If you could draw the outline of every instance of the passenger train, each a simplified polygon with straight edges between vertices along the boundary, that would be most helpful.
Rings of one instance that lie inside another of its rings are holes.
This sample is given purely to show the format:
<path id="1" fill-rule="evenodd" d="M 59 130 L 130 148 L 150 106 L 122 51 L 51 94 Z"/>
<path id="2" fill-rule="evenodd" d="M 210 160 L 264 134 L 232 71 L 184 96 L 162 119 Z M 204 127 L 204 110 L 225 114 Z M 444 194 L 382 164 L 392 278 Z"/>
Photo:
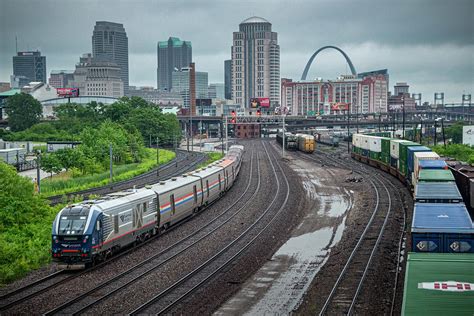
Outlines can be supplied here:
<path id="1" fill-rule="evenodd" d="M 60 211 L 53 222 L 52 233 L 52 259 L 67 269 L 81 269 L 114 254 L 121 249 L 138 241 L 142 241 L 165 230 L 174 224 L 199 211 L 217 199 L 231 188 L 240 170 L 244 146 L 233 145 L 224 158 L 205 167 L 143 188 L 117 192 L 96 200 L 88 200 L 80 203 L 67 206 Z"/>

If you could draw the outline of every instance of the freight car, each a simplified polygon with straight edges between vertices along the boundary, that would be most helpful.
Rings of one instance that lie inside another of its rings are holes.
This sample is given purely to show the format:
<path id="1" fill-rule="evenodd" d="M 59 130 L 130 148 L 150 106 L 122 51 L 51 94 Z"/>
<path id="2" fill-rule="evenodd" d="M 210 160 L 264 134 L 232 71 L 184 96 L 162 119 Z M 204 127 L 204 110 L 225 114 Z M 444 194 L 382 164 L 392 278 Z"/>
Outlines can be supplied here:
<path id="1" fill-rule="evenodd" d="M 472 217 L 474 218 L 474 167 L 464 164 L 457 163 L 453 164 L 450 163 L 449 169 L 452 171 L 457 185 L 458 185 L 461 194 Z"/>
<path id="2" fill-rule="evenodd" d="M 53 222 L 52 233 L 52 259 L 68 269 L 80 269 L 97 261 L 102 260 L 123 248 L 142 241 L 167 229 L 171 226 L 207 206 L 227 191 L 233 184 L 239 172 L 244 148 L 240 146 L 231 146 L 227 155 L 219 161 L 207 167 L 148 186 L 142 189 L 128 190 L 110 194 L 100 199 L 87 201 L 67 206 L 60 211 Z"/>
<path id="3" fill-rule="evenodd" d="M 298 143 L 298 149 L 303 152 L 308 153 L 313 153 L 315 149 L 315 141 L 314 136 L 305 134 L 296 134 L 297 139 Z"/>
<path id="4" fill-rule="evenodd" d="M 298 150 L 298 140 L 296 136 L 296 135 L 293 134 L 288 132 L 285 132 L 285 149 L 290 150 Z M 283 145 L 283 136 L 282 132 L 279 132 L 277 135 L 276 139 L 279 144 L 282 145 Z"/>
<path id="5" fill-rule="evenodd" d="M 337 147 L 339 146 L 340 137 L 339 136 L 326 134 L 320 133 L 315 133 L 314 136 L 315 139 L 317 143 L 318 143 L 330 146 Z"/>

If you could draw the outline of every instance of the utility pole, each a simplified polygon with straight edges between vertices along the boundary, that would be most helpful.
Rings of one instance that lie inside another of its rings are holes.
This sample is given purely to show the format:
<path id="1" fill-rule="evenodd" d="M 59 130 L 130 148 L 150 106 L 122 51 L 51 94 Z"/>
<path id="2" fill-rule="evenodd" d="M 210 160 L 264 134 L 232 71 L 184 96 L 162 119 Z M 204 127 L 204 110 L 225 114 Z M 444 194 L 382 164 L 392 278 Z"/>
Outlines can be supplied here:
<path id="1" fill-rule="evenodd" d="M 436 147 L 437 143 L 437 121 L 435 117 L 434 124 L 434 144 Z"/>
<path id="2" fill-rule="evenodd" d="M 109 182 L 112 183 L 113 181 L 113 150 L 111 142 L 109 145 L 109 146 L 110 166 L 109 164 L 110 175 Z"/>
<path id="3" fill-rule="evenodd" d="M 37 187 L 38 193 L 41 193 L 41 186 L 40 173 L 41 155 L 41 150 L 38 150 L 36 162 L 37 166 Z"/>
<path id="4" fill-rule="evenodd" d="M 202 118 L 200 121 L 200 136 L 199 143 L 200 151 L 202 151 Z"/>
<path id="5" fill-rule="evenodd" d="M 282 158 L 286 157 L 285 156 L 285 113 L 283 113 L 282 122 Z"/>
<path id="6" fill-rule="evenodd" d="M 224 125 L 223 127 L 224 114 L 222 114 L 222 119 L 220 124 L 221 144 L 221 150 L 223 156 L 224 154 Z"/>
<path id="7" fill-rule="evenodd" d="M 442 134 L 443 138 L 444 147 L 446 148 L 446 141 L 445 137 L 444 122 L 444 118 L 442 118 L 441 121 Z"/>
<path id="8" fill-rule="evenodd" d="M 227 154 L 228 151 L 228 119 L 226 116 L 225 121 L 225 150 Z"/>
<path id="9" fill-rule="evenodd" d="M 347 136 L 348 140 L 347 149 L 348 153 L 350 153 L 350 143 L 349 145 L 350 141 L 350 125 L 349 127 L 350 121 L 350 111 L 348 111 L 347 114 Z"/>
<path id="10" fill-rule="evenodd" d="M 174 144 L 175 160 L 175 165 L 176 169 L 178 167 L 177 152 L 177 137 L 178 136 L 174 135 Z"/>
<path id="11" fill-rule="evenodd" d="M 423 132 L 423 121 L 421 117 L 420 118 L 420 143 L 422 146 L 422 142 L 423 134 L 422 136 Z"/>
<path id="12" fill-rule="evenodd" d="M 160 170 L 159 161 L 159 139 L 160 138 L 156 137 L 156 145 L 157 149 L 156 153 L 157 157 L 156 155 L 157 159 L 157 176 L 159 176 L 159 168 Z"/>
<path id="13" fill-rule="evenodd" d="M 403 96 L 402 99 L 402 116 L 403 114 L 402 121 L 403 134 L 402 138 L 405 139 L 405 104 Z"/>

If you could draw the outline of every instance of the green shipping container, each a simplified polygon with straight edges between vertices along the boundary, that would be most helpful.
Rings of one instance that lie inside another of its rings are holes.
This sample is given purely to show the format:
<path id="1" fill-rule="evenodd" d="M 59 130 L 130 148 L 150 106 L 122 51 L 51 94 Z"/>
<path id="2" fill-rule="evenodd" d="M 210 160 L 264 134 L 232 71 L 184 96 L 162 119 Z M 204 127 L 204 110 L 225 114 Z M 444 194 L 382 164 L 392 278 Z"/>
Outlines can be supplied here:
<path id="1" fill-rule="evenodd" d="M 417 146 L 422 146 L 418 143 L 412 142 L 407 142 L 403 143 L 400 143 L 399 146 L 399 159 L 403 159 L 401 160 L 407 161 L 408 155 L 407 149 L 408 147 Z"/>
<path id="2" fill-rule="evenodd" d="M 474 255 L 470 254 L 448 253 L 409 253 L 408 256 L 403 295 L 402 315 L 473 315 L 474 307 L 474 292 L 472 288 L 474 281 Z"/>
<path id="3" fill-rule="evenodd" d="M 382 153 L 381 156 L 381 161 L 386 164 L 389 165 L 390 165 L 390 158 L 391 158 L 390 154 L 386 155 L 388 154 Z"/>
<path id="4" fill-rule="evenodd" d="M 380 160 L 380 154 L 379 152 L 375 152 L 369 151 L 369 157 L 372 159 L 376 160 Z"/>
<path id="5" fill-rule="evenodd" d="M 382 137 L 384 138 L 381 138 L 381 144 L 382 154 L 388 154 L 390 157 L 390 141 L 391 139 L 386 137 Z"/>
<path id="6" fill-rule="evenodd" d="M 454 177 L 451 171 L 450 170 L 430 169 L 422 169 L 419 174 L 419 181 L 428 182 L 444 182 L 455 181 Z"/>

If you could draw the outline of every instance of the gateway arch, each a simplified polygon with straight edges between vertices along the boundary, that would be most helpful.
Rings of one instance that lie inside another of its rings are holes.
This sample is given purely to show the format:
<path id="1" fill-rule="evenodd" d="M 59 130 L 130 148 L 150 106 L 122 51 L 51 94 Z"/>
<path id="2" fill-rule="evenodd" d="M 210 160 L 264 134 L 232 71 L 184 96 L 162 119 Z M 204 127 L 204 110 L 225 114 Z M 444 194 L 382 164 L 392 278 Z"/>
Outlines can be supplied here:
<path id="1" fill-rule="evenodd" d="M 322 50 L 329 49 L 334 49 L 338 51 L 343 55 L 346 60 L 346 61 L 350 68 L 352 75 L 357 75 L 357 73 L 354 66 L 352 62 L 348 56 L 344 51 L 339 48 L 335 46 L 324 46 L 316 51 L 311 57 L 306 65 L 306 66 L 302 75 L 301 80 L 306 80 L 306 78 L 312 63 L 315 58 Z"/>

